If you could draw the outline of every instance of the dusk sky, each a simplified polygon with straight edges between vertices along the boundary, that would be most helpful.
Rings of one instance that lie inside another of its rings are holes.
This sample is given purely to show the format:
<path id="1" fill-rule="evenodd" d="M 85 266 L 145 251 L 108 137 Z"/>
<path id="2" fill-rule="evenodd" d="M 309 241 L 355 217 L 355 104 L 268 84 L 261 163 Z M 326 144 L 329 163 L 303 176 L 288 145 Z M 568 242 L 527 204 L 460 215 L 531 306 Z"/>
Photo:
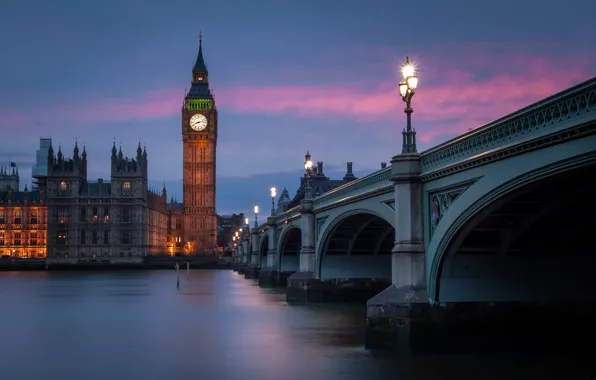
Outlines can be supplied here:
<path id="1" fill-rule="evenodd" d="M 198 49 L 198 33 L 202 29 L 204 53 L 219 113 L 218 165 L 218 213 L 249 212 L 256 203 L 269 210 L 268 186 L 285 187 L 294 195 L 303 171 L 304 153 L 309 149 L 314 161 L 324 161 L 326 174 L 336 178 L 344 175 L 346 161 L 353 161 L 356 176 L 368 174 L 401 150 L 401 131 L 406 122 L 397 88 L 399 66 L 407 55 L 417 64 L 420 85 L 413 102 L 413 123 L 418 133 L 420 151 L 596 75 L 596 1 L 586 0 L 449 1 L 347 0 L 173 0 L 169 1 L 145 0 L 1 0 L 0 11 L 0 163 L 18 162 L 23 184 L 28 183 L 40 136 L 48 136 L 70 156 L 76 140 L 87 148 L 90 180 L 109 177 L 109 156 L 114 139 L 127 156 L 133 156 L 139 141 L 148 148 L 151 185 L 161 188 L 164 182 L 180 201 L 182 170 L 181 107 Z"/>

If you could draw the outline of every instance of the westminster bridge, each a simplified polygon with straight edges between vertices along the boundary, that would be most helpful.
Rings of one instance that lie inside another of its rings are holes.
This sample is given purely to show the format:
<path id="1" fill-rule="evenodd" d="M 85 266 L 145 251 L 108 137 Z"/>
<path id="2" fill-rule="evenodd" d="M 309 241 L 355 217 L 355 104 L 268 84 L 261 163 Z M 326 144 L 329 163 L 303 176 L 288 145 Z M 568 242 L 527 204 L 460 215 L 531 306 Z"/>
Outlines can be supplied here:
<path id="1" fill-rule="evenodd" d="M 593 218 L 596 212 L 596 125 L 596 77 L 420 153 L 404 147 L 404 153 L 393 156 L 389 166 L 315 197 L 306 197 L 295 207 L 267 218 L 266 222 L 251 229 L 237 249 L 238 270 L 248 277 L 258 278 L 261 285 L 280 282 L 287 286 L 287 302 L 312 302 L 377 293 L 367 301 L 368 346 L 404 345 L 414 347 L 439 325 L 449 327 L 449 331 L 460 331 L 480 319 L 497 335 L 494 320 L 510 329 L 543 323 L 550 327 L 593 313 L 592 303 L 596 298 L 596 282 L 591 280 L 596 262 Z"/>

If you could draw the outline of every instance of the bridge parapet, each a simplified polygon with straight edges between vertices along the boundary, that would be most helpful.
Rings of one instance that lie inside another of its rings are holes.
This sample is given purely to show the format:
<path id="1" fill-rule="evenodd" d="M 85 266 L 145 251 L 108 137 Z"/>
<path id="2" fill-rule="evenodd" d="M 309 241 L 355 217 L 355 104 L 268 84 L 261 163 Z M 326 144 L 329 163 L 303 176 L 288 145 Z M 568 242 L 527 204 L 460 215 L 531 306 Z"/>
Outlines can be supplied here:
<path id="1" fill-rule="evenodd" d="M 300 206 L 298 205 L 288 210 L 283 213 L 276 215 L 276 221 L 277 225 L 282 224 L 299 216 L 300 214 Z"/>
<path id="2" fill-rule="evenodd" d="M 314 209 L 315 211 L 332 205 L 337 202 L 347 198 L 366 194 L 384 188 L 388 186 L 392 186 L 392 182 L 390 181 L 391 167 L 379 170 L 361 178 L 340 186 L 325 193 L 314 199 Z"/>
<path id="3" fill-rule="evenodd" d="M 504 117 L 484 125 L 462 135 L 421 153 L 422 175 L 441 170 L 478 155 L 526 142 L 530 140 L 582 124 L 583 117 L 588 121 L 596 116 L 596 77 L 587 81 L 556 94 Z"/>

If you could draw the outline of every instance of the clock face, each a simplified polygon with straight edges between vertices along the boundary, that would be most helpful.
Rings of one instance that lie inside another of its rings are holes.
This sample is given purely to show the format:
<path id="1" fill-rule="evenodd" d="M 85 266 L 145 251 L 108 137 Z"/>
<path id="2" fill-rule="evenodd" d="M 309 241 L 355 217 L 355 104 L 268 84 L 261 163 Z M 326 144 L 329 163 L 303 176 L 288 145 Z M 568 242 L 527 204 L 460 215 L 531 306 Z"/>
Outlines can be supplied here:
<path id="1" fill-rule="evenodd" d="M 200 131 L 204 130 L 207 126 L 208 122 L 206 117 L 204 115 L 200 114 L 196 114 L 191 117 L 190 122 L 190 124 L 189 122 L 191 128 L 196 131 Z"/>

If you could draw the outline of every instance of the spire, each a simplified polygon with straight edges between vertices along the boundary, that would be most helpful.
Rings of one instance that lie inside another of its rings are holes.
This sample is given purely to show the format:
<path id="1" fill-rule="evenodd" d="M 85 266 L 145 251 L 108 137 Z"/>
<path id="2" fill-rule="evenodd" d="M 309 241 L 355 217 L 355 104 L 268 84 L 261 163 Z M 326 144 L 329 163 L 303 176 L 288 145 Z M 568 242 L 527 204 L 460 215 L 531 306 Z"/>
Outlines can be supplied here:
<path id="1" fill-rule="evenodd" d="M 137 157 L 138 159 L 142 157 L 142 149 L 140 143 L 140 142 L 139 140 L 137 151 Z"/>
<path id="2" fill-rule="evenodd" d="M 83 160 L 86 160 L 87 156 L 86 150 L 86 146 L 84 144 L 83 148 L 82 155 Z"/>
<path id="3" fill-rule="evenodd" d="M 193 71 L 198 72 L 206 72 L 208 71 L 206 65 L 204 61 L 202 49 L 202 32 L 200 32 L 199 37 L 199 50 L 197 58 L 194 66 Z"/>
<path id="4" fill-rule="evenodd" d="M 115 159 L 117 152 L 117 150 L 115 145 L 115 141 L 113 142 L 112 153 L 112 157 L 114 157 Z"/>
<path id="5" fill-rule="evenodd" d="M 79 142 L 75 141 L 75 146 L 73 151 L 74 155 L 74 157 L 78 157 L 79 156 L 79 152 L 78 143 Z"/>

